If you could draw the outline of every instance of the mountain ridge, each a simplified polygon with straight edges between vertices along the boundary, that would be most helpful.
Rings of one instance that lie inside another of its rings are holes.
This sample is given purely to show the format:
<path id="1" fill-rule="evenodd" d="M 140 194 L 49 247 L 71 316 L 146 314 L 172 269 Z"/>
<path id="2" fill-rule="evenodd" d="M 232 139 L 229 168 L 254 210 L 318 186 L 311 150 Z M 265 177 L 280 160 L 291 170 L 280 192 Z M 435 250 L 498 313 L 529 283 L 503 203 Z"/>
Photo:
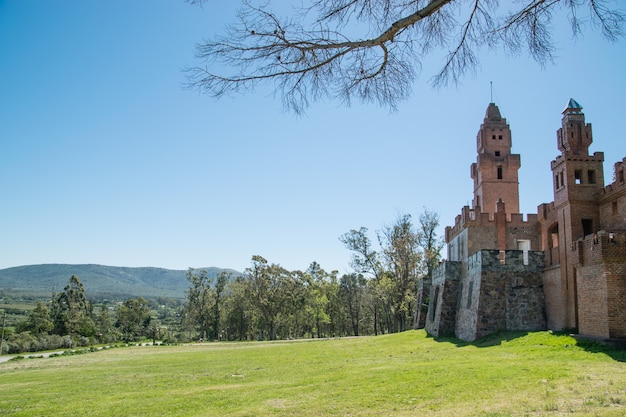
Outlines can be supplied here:
<path id="1" fill-rule="evenodd" d="M 42 296 L 63 290 L 72 275 L 76 275 L 81 281 L 85 288 L 86 295 L 91 298 L 163 297 L 184 298 L 185 292 L 189 287 L 189 283 L 186 277 L 187 270 L 177 270 L 155 267 L 137 267 L 111 266 L 96 264 L 51 264 L 26 265 L 0 269 L 0 289 L 10 293 L 27 294 Z M 223 272 L 228 272 L 236 276 L 242 273 L 232 269 L 215 267 L 206 268 L 193 268 L 197 271 L 206 270 L 209 277 L 214 277 Z"/>

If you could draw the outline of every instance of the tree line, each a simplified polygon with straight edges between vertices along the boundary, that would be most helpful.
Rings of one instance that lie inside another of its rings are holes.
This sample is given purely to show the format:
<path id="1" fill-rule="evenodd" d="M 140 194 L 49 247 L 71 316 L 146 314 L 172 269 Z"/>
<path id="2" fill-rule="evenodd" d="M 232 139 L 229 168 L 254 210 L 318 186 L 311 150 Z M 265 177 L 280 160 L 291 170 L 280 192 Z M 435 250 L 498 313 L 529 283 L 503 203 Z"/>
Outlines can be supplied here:
<path id="1" fill-rule="evenodd" d="M 252 257 L 251 264 L 240 276 L 225 271 L 213 277 L 207 271 L 190 268 L 186 274 L 189 285 L 184 302 L 169 304 L 166 300 L 148 301 L 140 297 L 96 308 L 86 295 L 85 289 L 78 276 L 72 276 L 62 292 L 53 294 L 49 303 L 39 301 L 26 320 L 17 325 L 14 332 L 7 336 L 3 350 L 10 353 L 91 345 L 97 343 L 135 342 L 146 339 L 174 342 L 197 340 L 265 340 L 372 335 L 404 331 L 412 327 L 417 310 L 416 295 L 418 280 L 429 276 L 439 260 L 443 242 L 435 233 L 440 221 L 436 213 L 426 210 L 419 218 L 419 225 L 414 225 L 410 215 L 400 215 L 393 223 L 378 230 L 374 241 L 365 227 L 345 233 L 338 238 L 352 254 L 351 264 L 352 272 L 341 275 L 336 270 L 326 271 L 316 262 L 312 262 L 305 271 L 291 271 L 258 255 Z"/>
<path id="2" fill-rule="evenodd" d="M 190 336 L 205 340 L 271 340 L 280 339 L 372 335 L 404 331 L 412 327 L 417 308 L 416 295 L 418 280 L 430 274 L 439 260 L 443 242 L 435 233 L 440 221 L 436 213 L 426 210 L 419 218 L 419 225 L 415 226 L 410 215 L 400 215 L 393 224 L 384 227 L 376 233 L 377 241 L 372 241 L 366 227 L 350 231 L 339 237 L 341 241 L 352 253 L 351 265 L 353 272 L 339 276 L 338 271 L 326 271 L 315 261 L 305 270 L 290 271 L 258 255 L 252 257 L 251 266 L 239 277 L 224 272 L 214 279 L 207 276 L 206 271 L 188 270 L 187 275 L 190 284 L 181 322 L 184 331 Z"/>
<path id="3" fill-rule="evenodd" d="M 50 302 L 38 301 L 26 320 L 16 325 L 14 333 L 7 334 L 6 343 L 3 343 L 3 352 L 14 353 L 64 348 L 69 349 L 80 346 L 87 346 L 97 343 L 128 342 L 141 340 L 147 337 L 155 339 L 159 336 L 160 326 L 158 320 L 153 318 L 147 301 L 141 297 L 120 302 L 112 313 L 106 305 L 100 306 L 99 313 L 95 311 L 93 303 L 87 298 L 84 286 L 78 276 L 72 275 L 62 293 L 53 293 Z"/>

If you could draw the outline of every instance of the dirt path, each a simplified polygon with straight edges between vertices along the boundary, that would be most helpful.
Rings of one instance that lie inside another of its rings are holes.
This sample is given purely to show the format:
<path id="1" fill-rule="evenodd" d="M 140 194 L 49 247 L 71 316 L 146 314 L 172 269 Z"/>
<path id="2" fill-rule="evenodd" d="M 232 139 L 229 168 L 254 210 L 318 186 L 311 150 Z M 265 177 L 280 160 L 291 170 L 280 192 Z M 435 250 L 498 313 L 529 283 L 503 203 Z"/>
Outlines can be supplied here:
<path id="1" fill-rule="evenodd" d="M 0 356 L 0 363 L 9 361 L 17 356 L 21 356 L 25 358 L 31 358 L 35 357 L 40 358 L 40 357 L 44 358 L 48 358 L 51 355 L 59 355 L 64 353 L 64 351 L 59 351 L 57 352 L 49 352 L 36 354 L 16 355 L 4 355 Z"/>

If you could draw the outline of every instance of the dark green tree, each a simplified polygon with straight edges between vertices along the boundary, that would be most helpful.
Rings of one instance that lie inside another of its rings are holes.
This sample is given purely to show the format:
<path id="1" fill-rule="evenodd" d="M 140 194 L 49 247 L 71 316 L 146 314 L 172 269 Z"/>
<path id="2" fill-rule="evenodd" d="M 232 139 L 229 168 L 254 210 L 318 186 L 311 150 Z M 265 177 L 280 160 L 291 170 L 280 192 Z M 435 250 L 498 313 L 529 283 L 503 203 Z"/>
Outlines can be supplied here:
<path id="1" fill-rule="evenodd" d="M 141 297 L 127 300 L 117 309 L 117 318 L 115 326 L 121 334 L 123 340 L 127 342 L 136 341 L 140 340 L 144 337 L 151 337 L 150 328 L 152 320 L 150 310 L 147 301 Z"/>
<path id="2" fill-rule="evenodd" d="M 352 331 L 354 336 L 359 336 L 359 328 L 361 321 L 361 315 L 363 299 L 367 282 L 362 274 L 353 273 L 343 275 L 340 280 L 340 290 L 341 298 L 349 315 Z"/>
<path id="3" fill-rule="evenodd" d="M 262 337 L 267 337 L 271 340 L 277 339 L 281 326 L 287 325 L 297 309 L 302 307 L 302 285 L 291 272 L 276 264 L 268 264 L 267 260 L 260 256 L 252 256 L 252 267 L 247 269 L 245 274 L 250 281 L 250 291 L 252 307 L 257 311 L 258 327 Z M 282 336 L 289 336 L 283 332 Z"/>
<path id="4" fill-rule="evenodd" d="M 114 342 L 117 338 L 118 334 L 111 317 L 107 305 L 102 305 L 100 312 L 95 318 L 97 332 L 96 335 L 100 341 L 105 343 Z"/>
<path id="5" fill-rule="evenodd" d="M 329 287 L 328 273 L 322 269 L 320 265 L 316 262 L 312 262 L 302 277 L 306 291 L 306 306 L 305 310 L 306 320 L 306 331 L 310 333 L 312 338 L 315 333 L 319 339 L 325 334 L 330 322 L 330 316 L 328 313 L 330 299 L 328 292 Z"/>
<path id="6" fill-rule="evenodd" d="M 425 277 L 432 277 L 432 272 L 438 265 L 441 258 L 441 251 L 444 246 L 444 242 L 442 238 L 437 235 L 437 229 L 439 226 L 439 214 L 428 209 L 424 209 L 424 211 L 419 218 L 418 245 L 421 249 L 423 253 L 422 262 L 422 270 Z"/>
<path id="7" fill-rule="evenodd" d="M 353 252 L 351 261 L 351 265 L 356 273 L 368 275 L 372 278 L 368 280 L 367 304 L 366 305 L 373 317 L 373 328 L 374 334 L 378 334 L 380 330 L 381 311 L 385 312 L 387 327 L 390 324 L 387 297 L 388 279 L 381 256 L 373 247 L 372 243 L 368 235 L 368 228 L 362 227 L 358 230 L 352 230 L 344 235 L 340 236 L 340 240 L 347 248 Z"/>
<path id="8" fill-rule="evenodd" d="M 232 275 L 231 273 L 224 271 L 219 273 L 216 280 L 214 295 L 213 317 L 212 318 L 213 323 L 212 325 L 210 337 L 213 340 L 217 340 L 221 338 L 221 315 L 223 308 L 223 302 L 225 287 L 230 280 Z"/>
<path id="9" fill-rule="evenodd" d="M 50 317 L 49 311 L 44 302 L 38 301 L 35 308 L 30 313 L 27 320 L 18 326 L 16 330 L 19 332 L 28 331 L 35 335 L 43 334 L 47 334 L 54 329 L 54 324 Z"/>
<path id="10" fill-rule="evenodd" d="M 385 304 L 388 318 L 393 320 L 390 324 L 389 330 L 394 332 L 407 330 L 414 310 L 416 288 L 422 254 L 419 248 L 419 235 L 414 229 L 410 215 L 406 214 L 399 217 L 393 225 L 384 227 L 378 235 L 385 263 L 386 272 L 385 276 L 388 280 L 385 284 Z"/>
<path id="11" fill-rule="evenodd" d="M 60 335 L 81 336 L 89 337 L 94 336 L 96 329 L 92 316 L 92 304 L 87 300 L 84 287 L 80 280 L 77 276 L 72 275 L 68 284 L 60 294 L 53 295 L 51 310 L 51 318 L 54 324 L 53 332 Z"/>
<path id="12" fill-rule="evenodd" d="M 222 315 L 224 324 L 224 328 L 227 340 L 249 340 L 253 338 L 255 333 L 253 326 L 256 320 L 253 305 L 252 307 L 250 281 L 247 277 L 239 276 L 228 282 L 225 289 L 226 296 L 222 304 L 225 310 Z"/>
<path id="13" fill-rule="evenodd" d="M 189 325 L 197 329 L 200 339 L 208 340 L 215 333 L 211 328 L 216 324 L 215 320 L 215 316 L 220 307 L 216 308 L 216 290 L 213 286 L 213 280 L 208 274 L 207 270 L 200 270 L 198 274 L 192 267 L 187 272 L 187 278 L 191 288 L 186 292 L 187 300 L 184 318 L 187 320 Z"/>

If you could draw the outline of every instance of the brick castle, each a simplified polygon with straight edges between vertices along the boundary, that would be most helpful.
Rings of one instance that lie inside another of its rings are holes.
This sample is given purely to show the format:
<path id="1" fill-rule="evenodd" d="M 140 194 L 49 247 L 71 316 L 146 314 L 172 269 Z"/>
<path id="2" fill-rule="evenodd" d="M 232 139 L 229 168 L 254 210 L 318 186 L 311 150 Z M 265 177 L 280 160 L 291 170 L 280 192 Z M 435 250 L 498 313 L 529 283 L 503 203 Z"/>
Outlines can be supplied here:
<path id="1" fill-rule="evenodd" d="M 428 299 L 428 313 L 418 312 L 417 320 L 432 336 L 453 335 L 463 340 L 471 341 L 499 330 L 554 330 L 577 329 L 580 334 L 600 338 L 626 338 L 626 185 L 624 179 L 625 158 L 614 165 L 614 182 L 605 187 L 603 167 L 604 155 L 599 151 L 590 156 L 588 150 L 593 139 L 591 124 L 586 124 L 582 107 L 572 98 L 563 112 L 562 125 L 557 132 L 557 146 L 561 154 L 551 162 L 554 202 L 538 205 L 537 214 L 528 214 L 525 219 L 519 211 L 518 171 L 521 165 L 520 155 L 511 153 L 511 129 L 495 104 L 490 102 L 477 136 L 477 159 L 471 166 L 471 176 L 474 182 L 474 196 L 471 207 L 463 207 L 453 226 L 446 228 L 447 257 L 433 273 L 431 280 L 423 280 L 418 291 L 418 305 Z"/>

